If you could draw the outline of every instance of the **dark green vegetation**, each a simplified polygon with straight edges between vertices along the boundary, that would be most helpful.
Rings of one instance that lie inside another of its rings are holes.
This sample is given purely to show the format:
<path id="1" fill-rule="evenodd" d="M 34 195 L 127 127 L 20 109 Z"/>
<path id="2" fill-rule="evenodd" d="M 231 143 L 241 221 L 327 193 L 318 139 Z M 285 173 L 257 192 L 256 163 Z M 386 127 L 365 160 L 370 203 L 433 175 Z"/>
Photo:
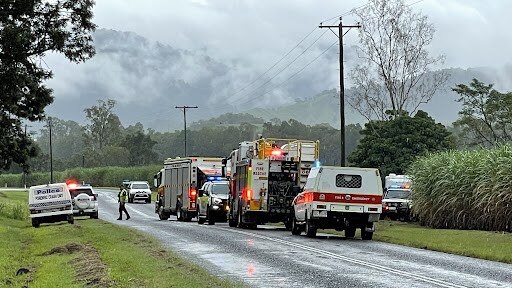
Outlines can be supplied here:
<path id="1" fill-rule="evenodd" d="M 63 224 L 43 225 L 37 229 L 31 227 L 27 218 L 20 219 L 3 214 L 0 209 L 0 272 L 0 286 L 19 287 L 25 286 L 32 287 L 236 287 L 236 284 L 214 277 L 201 268 L 182 259 L 160 246 L 157 241 L 134 230 L 124 228 L 99 220 L 84 219 L 75 221 L 75 225 Z M 22 205 L 26 211 L 27 192 L 2 192 L 0 196 L 0 204 L 13 206 Z M 29 272 L 19 276 L 15 275 L 19 268 L 27 268 Z"/>
<path id="2" fill-rule="evenodd" d="M 410 170 L 414 182 L 413 209 L 418 216 L 421 224 L 436 228 L 471 229 L 512 232 L 512 188 L 511 184 L 512 158 L 512 146 L 506 145 L 496 148 L 471 151 L 450 151 L 426 156 L 413 163 Z"/>
<path id="3" fill-rule="evenodd" d="M 147 165 L 149 166 L 126 167 L 118 167 L 114 166 L 89 168 L 73 168 L 58 172 L 54 172 L 54 182 L 64 182 L 68 179 L 74 179 L 80 182 L 88 183 L 94 186 L 111 187 L 117 187 L 121 184 L 123 180 L 131 180 L 148 181 L 151 185 L 153 182 L 153 176 L 163 167 L 160 165 Z M 22 174 L 5 174 L 0 176 L 0 186 L 3 187 L 24 187 L 24 179 Z M 29 174 L 26 178 L 27 187 L 44 183 L 48 183 L 50 180 L 50 172 L 37 172 Z"/>
<path id="4" fill-rule="evenodd" d="M 361 140 L 355 151 L 349 156 L 349 160 L 354 166 L 361 167 L 378 167 L 383 176 L 393 173 L 401 174 L 405 173 L 410 164 L 415 160 L 417 156 L 432 152 L 447 150 L 455 147 L 455 140 L 442 124 L 437 123 L 424 112 L 420 110 L 412 117 L 406 114 L 403 114 L 393 119 L 384 121 L 382 120 L 371 121 L 367 123 L 361 133 L 364 137 Z"/>
<path id="5" fill-rule="evenodd" d="M 460 129 L 463 135 L 462 139 L 467 146 L 474 147 L 476 146 L 491 147 L 497 144 L 511 143 L 512 139 L 512 92 L 502 93 L 492 88 L 492 84 L 487 85 L 475 79 L 469 85 L 461 84 L 457 85 L 453 90 L 460 95 L 458 102 L 462 103 L 463 108 L 459 113 L 459 119 L 454 123 L 455 127 Z"/>
<path id="6" fill-rule="evenodd" d="M 93 1 L 89 0 L 76 0 L 50 1 L 35 0 L 33 1 L 3 1 L 0 5 L 0 103 L 0 160 L 0 169 L 8 169 L 13 163 L 17 163 L 26 170 L 28 158 L 38 154 L 31 139 L 26 136 L 22 128 L 23 120 L 35 121 L 44 119 L 44 108 L 53 101 L 52 90 L 43 84 L 52 77 L 52 72 L 44 67 L 41 60 L 47 52 L 54 52 L 62 54 L 71 61 L 78 63 L 86 60 L 95 54 L 90 33 L 95 30 L 95 25 L 91 22 Z"/>
<path id="7" fill-rule="evenodd" d="M 425 249 L 449 253 L 459 255 L 509 263 L 512 263 L 512 234 L 504 233 L 469 230 L 435 229 L 423 227 L 416 224 L 393 221 L 379 221 L 376 225 L 377 229 L 374 235 L 374 240 Z M 340 232 L 333 230 L 325 230 L 325 232 L 344 236 L 344 232 Z"/>

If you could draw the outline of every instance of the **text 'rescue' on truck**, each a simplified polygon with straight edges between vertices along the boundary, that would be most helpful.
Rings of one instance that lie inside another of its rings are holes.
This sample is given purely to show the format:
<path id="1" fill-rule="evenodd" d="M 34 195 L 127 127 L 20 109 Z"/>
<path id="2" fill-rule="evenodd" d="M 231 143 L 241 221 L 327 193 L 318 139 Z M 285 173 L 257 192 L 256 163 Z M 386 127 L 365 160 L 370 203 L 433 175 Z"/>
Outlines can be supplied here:
<path id="1" fill-rule="evenodd" d="M 310 170 L 317 163 L 319 154 L 319 142 L 302 140 L 288 139 L 263 138 L 253 141 L 240 142 L 238 149 L 231 152 L 230 156 L 224 162 L 229 163 L 230 179 L 230 193 L 228 202 L 230 207 L 228 218 L 230 226 L 255 228 L 258 224 L 284 222 L 287 228 L 291 230 L 292 209 L 291 202 L 305 183 Z"/>
<path id="2" fill-rule="evenodd" d="M 154 177 L 154 186 L 157 187 L 157 198 L 155 204 L 155 211 L 161 220 L 167 220 L 172 215 L 176 215 L 179 221 L 189 221 L 197 215 L 197 203 L 198 191 L 210 176 L 221 176 L 222 172 L 222 158 L 204 157 L 188 157 L 184 158 L 169 158 L 164 161 L 164 167 Z"/>

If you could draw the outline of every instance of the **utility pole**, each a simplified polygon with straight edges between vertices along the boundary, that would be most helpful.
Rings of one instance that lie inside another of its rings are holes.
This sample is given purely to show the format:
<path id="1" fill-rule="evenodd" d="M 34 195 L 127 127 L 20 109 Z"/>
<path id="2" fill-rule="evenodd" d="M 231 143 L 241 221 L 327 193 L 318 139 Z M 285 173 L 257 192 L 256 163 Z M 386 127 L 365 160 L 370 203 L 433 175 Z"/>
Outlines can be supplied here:
<path id="1" fill-rule="evenodd" d="M 23 176 L 24 188 L 28 187 L 27 186 L 27 173 L 25 169 L 27 167 L 23 167 Z M 27 136 L 27 127 L 32 127 L 32 126 L 25 124 L 24 127 L 24 135 L 26 139 Z"/>
<path id="2" fill-rule="evenodd" d="M 195 108 L 199 108 L 196 106 L 175 106 L 176 109 L 181 109 L 183 110 L 184 122 L 184 156 L 187 157 L 187 138 L 186 121 L 186 109 Z"/>
<path id="3" fill-rule="evenodd" d="M 51 117 L 48 118 L 49 136 L 49 145 L 50 163 L 50 183 L 53 183 L 53 167 L 52 148 L 52 126 Z"/>
<path id="4" fill-rule="evenodd" d="M 343 36 L 352 28 L 358 28 L 362 27 L 359 24 L 355 25 L 342 25 L 342 17 L 339 18 L 340 22 L 339 25 L 335 26 L 327 25 L 323 25 L 320 22 L 319 28 L 327 28 L 331 30 L 339 39 L 339 54 L 340 76 L 340 118 L 341 122 L 340 126 L 341 138 L 341 166 L 346 166 L 345 159 L 345 112 L 344 101 L 345 103 L 344 90 L 344 75 L 343 52 Z M 331 29 L 332 28 L 338 28 L 338 34 Z M 349 28 L 344 34 L 343 32 L 343 28 Z"/>

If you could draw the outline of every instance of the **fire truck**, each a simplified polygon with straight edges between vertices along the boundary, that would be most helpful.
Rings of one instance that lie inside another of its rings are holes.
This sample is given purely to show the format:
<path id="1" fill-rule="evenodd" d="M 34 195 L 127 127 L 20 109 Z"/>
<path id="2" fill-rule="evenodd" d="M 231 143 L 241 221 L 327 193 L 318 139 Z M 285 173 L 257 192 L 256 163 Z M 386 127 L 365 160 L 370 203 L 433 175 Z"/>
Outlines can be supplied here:
<path id="1" fill-rule="evenodd" d="M 197 190 L 211 177 L 217 177 L 222 175 L 222 158 L 204 157 L 191 157 L 181 158 L 169 158 L 164 161 L 164 167 L 154 177 L 154 186 L 157 187 L 157 196 L 155 204 L 155 211 L 161 220 L 167 220 L 172 215 L 176 215 L 179 221 L 189 221 L 197 215 Z"/>
<path id="2" fill-rule="evenodd" d="M 312 167 L 319 164 L 318 160 L 319 154 L 319 141 L 315 141 L 288 139 L 262 138 L 258 140 L 241 142 L 222 163 L 230 163 L 230 193 L 228 201 L 230 208 L 228 218 L 230 227 L 255 228 L 258 224 L 284 222 L 287 229 L 291 229 L 293 210 L 291 204 L 294 198 L 301 190 Z"/>

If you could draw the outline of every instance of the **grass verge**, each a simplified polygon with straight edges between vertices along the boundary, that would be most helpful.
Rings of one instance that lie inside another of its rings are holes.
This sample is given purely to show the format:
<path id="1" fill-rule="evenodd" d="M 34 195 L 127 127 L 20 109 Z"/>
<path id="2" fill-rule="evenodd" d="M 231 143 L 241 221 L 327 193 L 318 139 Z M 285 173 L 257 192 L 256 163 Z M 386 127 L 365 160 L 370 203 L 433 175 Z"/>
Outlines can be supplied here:
<path id="1" fill-rule="evenodd" d="M 66 223 L 43 225 L 37 229 L 31 227 L 28 218 L 14 219 L 9 213 L 0 215 L 0 277 L 0 286 L 27 287 L 240 287 L 240 284 L 215 277 L 200 267 L 182 259 L 162 247 L 157 240 L 134 230 L 117 226 L 100 220 L 84 219 L 75 219 L 75 226 Z M 0 203 L 11 206 L 26 205 L 27 192 L 1 192 Z M 23 267 L 27 270 L 18 270 Z"/>
<path id="2" fill-rule="evenodd" d="M 385 220 L 377 222 L 376 231 L 373 237 L 374 240 L 384 242 L 437 251 L 483 259 L 508 263 L 512 263 L 512 233 L 493 232 L 470 230 L 434 229 L 421 226 L 416 224 L 394 221 L 389 221 Z M 340 235 L 344 235 L 343 231 L 339 232 L 334 230 L 318 230 L 322 232 Z"/>

